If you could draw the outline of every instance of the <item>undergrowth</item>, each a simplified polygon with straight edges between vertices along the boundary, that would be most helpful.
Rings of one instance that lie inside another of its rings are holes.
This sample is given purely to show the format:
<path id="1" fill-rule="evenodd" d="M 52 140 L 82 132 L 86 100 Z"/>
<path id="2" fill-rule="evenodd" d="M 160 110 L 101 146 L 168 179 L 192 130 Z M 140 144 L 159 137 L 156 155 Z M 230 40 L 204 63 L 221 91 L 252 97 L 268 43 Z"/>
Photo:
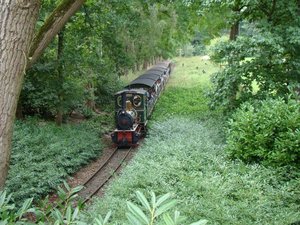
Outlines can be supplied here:
<path id="1" fill-rule="evenodd" d="M 227 159 L 222 141 L 217 134 L 218 127 L 208 128 L 209 124 L 185 118 L 171 118 L 163 122 L 153 124 L 148 137 L 140 148 L 135 160 L 126 167 L 122 175 L 110 186 L 104 199 L 96 200 L 94 207 L 89 210 L 91 219 L 98 213 L 104 213 L 111 209 L 114 211 L 113 218 L 121 222 L 125 219 L 123 215 L 126 210 L 122 203 L 126 200 L 134 201 L 133 191 L 138 190 L 145 192 L 152 190 L 159 195 L 170 191 L 179 200 L 178 208 L 182 213 L 188 217 L 188 223 L 202 218 L 208 220 L 210 224 L 287 224 L 300 219 L 298 200 L 300 196 L 298 181 L 285 182 L 279 177 L 274 169 L 270 169 L 257 165 L 246 165 L 241 162 L 234 162 Z"/>
<path id="2" fill-rule="evenodd" d="M 51 189 L 55 188 L 70 174 L 74 172 L 83 165 L 88 163 L 92 159 L 99 155 L 103 146 L 100 140 L 100 135 L 103 131 L 98 122 L 100 119 L 96 119 L 96 121 L 84 121 L 78 124 L 65 124 L 59 127 L 54 124 L 32 118 L 25 121 L 17 121 L 14 130 L 13 143 L 9 174 L 6 186 L 9 193 L 13 193 L 13 201 L 17 203 L 23 201 L 27 198 L 32 197 L 36 200 L 48 193 Z"/>

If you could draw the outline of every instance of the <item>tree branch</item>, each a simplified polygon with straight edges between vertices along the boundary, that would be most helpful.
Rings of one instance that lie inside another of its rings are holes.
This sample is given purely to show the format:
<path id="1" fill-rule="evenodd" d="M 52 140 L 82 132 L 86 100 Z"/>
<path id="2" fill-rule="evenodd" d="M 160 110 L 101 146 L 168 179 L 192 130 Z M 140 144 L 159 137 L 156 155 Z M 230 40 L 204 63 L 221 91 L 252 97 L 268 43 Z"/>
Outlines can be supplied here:
<path id="1" fill-rule="evenodd" d="M 84 4 L 85 0 L 64 0 L 61 4 L 57 6 L 57 7 L 46 20 L 44 24 L 40 29 L 33 41 L 31 47 L 29 55 L 29 63 L 26 65 L 28 70 L 37 60 L 43 53 L 44 51 L 58 33 L 65 25 L 68 21 L 80 8 Z"/>

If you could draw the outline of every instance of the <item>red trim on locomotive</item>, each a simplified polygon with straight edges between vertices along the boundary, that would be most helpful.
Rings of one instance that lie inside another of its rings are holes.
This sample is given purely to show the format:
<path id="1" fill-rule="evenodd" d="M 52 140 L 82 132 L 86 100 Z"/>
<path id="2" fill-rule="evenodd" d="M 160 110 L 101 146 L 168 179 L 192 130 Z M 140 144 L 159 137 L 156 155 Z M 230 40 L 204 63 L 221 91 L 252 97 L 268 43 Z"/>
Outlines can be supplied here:
<path id="1" fill-rule="evenodd" d="M 119 146 L 133 146 L 137 145 L 141 135 L 141 125 L 137 125 L 131 130 L 118 130 L 116 129 L 112 135 L 112 138 L 115 144 L 116 144 Z"/>
<path id="2" fill-rule="evenodd" d="M 132 143 L 132 139 L 133 131 L 118 131 L 116 132 L 117 136 L 117 139 L 118 143 L 123 142 L 124 144 L 125 140 L 128 144 L 130 144 Z"/>

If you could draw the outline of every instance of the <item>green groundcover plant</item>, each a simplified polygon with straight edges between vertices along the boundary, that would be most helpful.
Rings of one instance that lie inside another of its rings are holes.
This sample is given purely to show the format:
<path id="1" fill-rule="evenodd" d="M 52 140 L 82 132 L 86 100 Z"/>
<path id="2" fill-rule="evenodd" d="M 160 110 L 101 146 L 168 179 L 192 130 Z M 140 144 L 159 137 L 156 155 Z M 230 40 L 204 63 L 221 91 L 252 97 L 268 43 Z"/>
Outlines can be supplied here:
<path id="1" fill-rule="evenodd" d="M 14 130 L 12 155 L 11 157 L 9 174 L 6 186 L 8 193 L 13 193 L 12 200 L 16 203 L 22 202 L 26 199 L 32 197 L 36 200 L 45 195 L 58 186 L 68 175 L 73 173 L 92 159 L 98 156 L 101 152 L 103 145 L 100 140 L 99 136 L 101 132 L 105 132 L 105 128 L 100 127 L 100 118 L 94 121 L 86 121 L 76 124 L 63 124 L 60 128 L 53 123 L 39 120 L 35 118 L 29 118 L 25 121 L 17 121 Z"/>
<path id="2" fill-rule="evenodd" d="M 277 99 L 268 99 L 254 104 L 248 103 L 243 104 L 241 108 L 234 113 L 232 118 L 229 122 L 229 130 L 227 142 L 227 150 L 232 157 L 239 158 L 246 162 L 261 162 L 265 165 L 282 166 L 293 166 L 299 169 L 300 157 L 300 104 L 295 100 L 290 99 L 286 102 L 281 98 Z"/>
<path id="3" fill-rule="evenodd" d="M 158 196 L 167 193 L 172 193 L 178 201 L 177 209 L 188 218 L 183 225 L 189 224 L 203 218 L 208 220 L 208 224 L 224 225 L 241 224 L 272 224 L 281 225 L 295 222 L 300 219 L 299 208 L 299 179 L 291 180 L 287 182 L 278 175 L 278 171 L 273 168 L 267 168 L 258 164 L 246 164 L 238 160 L 234 161 L 229 160 L 224 148 L 223 140 L 218 131 L 221 123 L 214 121 L 204 121 L 183 117 L 172 116 L 168 119 L 161 116 L 161 120 L 154 122 L 149 130 L 148 135 L 132 162 L 124 168 L 121 176 L 115 179 L 106 191 L 106 195 L 100 199 L 96 199 L 85 215 L 92 221 L 99 214 L 103 215 L 112 209 L 112 219 L 120 224 L 125 221 L 127 209 L 124 202 L 128 201 L 139 204 L 134 194 L 137 190 L 143 193 L 154 191 Z"/>

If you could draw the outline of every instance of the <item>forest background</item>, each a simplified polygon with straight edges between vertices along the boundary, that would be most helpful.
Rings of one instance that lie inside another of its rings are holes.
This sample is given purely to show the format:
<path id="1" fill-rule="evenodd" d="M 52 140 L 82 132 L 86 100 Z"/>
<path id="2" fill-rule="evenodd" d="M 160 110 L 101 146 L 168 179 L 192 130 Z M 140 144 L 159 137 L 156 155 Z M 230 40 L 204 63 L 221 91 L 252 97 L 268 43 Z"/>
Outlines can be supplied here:
<path id="1" fill-rule="evenodd" d="M 18 104 L 13 113 L 18 119 L 36 117 L 48 121 L 55 121 L 58 126 L 68 122 L 69 115 L 76 112 L 98 122 L 103 121 L 103 117 L 96 116 L 111 109 L 111 102 L 114 92 L 122 87 L 122 82 L 119 78 L 146 68 L 159 60 L 171 58 L 177 55 L 184 56 L 209 54 L 212 60 L 223 68 L 213 76 L 209 97 L 210 108 L 220 110 L 229 122 L 229 130 L 227 138 L 229 156 L 249 162 L 257 162 L 269 166 L 284 167 L 291 178 L 295 178 L 299 170 L 299 103 L 300 27 L 300 0 L 287 1 L 278 0 L 252 1 L 241 0 L 229 1 L 143 1 L 136 0 L 124 1 L 90 1 L 79 1 L 74 10 L 78 12 L 57 31 L 53 31 L 45 52 L 32 62 L 32 52 L 28 51 L 28 63 L 23 63 L 22 73 L 27 68 Z M 31 46 L 39 42 L 40 35 L 53 28 L 56 19 L 73 7 L 68 1 L 49 1 L 41 1 L 41 8 L 35 28 L 36 34 Z M 7 162 L 10 158 L 10 146 L 4 141 L 1 147 L 1 178 L 6 178 Z M 1 127 L 1 141 L 10 139 L 2 122 Z M 1 103 L 1 118 L 5 118 L 6 113 L 3 107 L 8 99 L 2 98 Z M 5 85 L 5 66 L 1 67 L 1 85 Z M 19 122 L 25 133 L 30 130 L 26 124 Z M 1 86 L 1 97 L 5 96 L 6 87 Z M 92 152 L 90 157 L 83 154 L 84 159 L 96 156 Z M 211 42 L 210 49 L 205 47 Z M 1 59 L 6 58 L 2 52 Z M 53 189 L 57 183 L 50 185 Z M 5 186 L 2 179 L 1 187 Z M 1 2 L 3 7 L 7 2 Z M 95 123 L 89 127 L 95 128 Z"/>

